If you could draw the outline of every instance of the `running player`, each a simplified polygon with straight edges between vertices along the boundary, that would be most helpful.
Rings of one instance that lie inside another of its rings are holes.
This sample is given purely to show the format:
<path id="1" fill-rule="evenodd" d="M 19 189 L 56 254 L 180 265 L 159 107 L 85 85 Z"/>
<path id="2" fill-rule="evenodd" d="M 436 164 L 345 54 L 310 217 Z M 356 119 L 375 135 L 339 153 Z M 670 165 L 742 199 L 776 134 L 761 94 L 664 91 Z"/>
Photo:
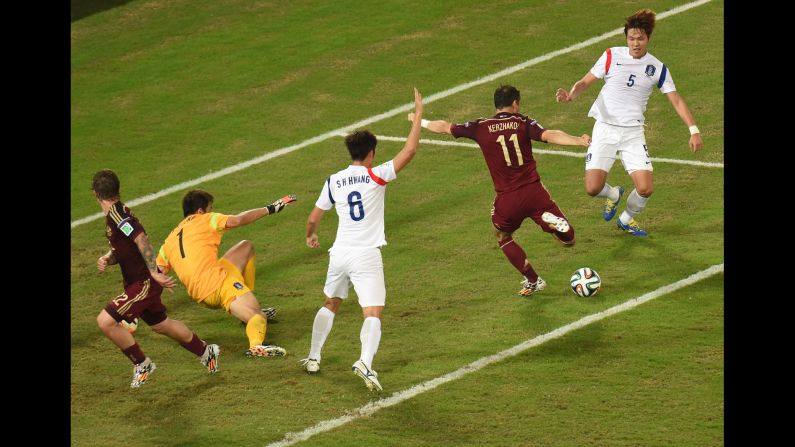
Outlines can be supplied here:
<path id="1" fill-rule="evenodd" d="M 205 343 L 182 322 L 167 317 L 165 305 L 160 301 L 163 287 L 170 289 L 175 285 L 175 280 L 157 270 L 153 248 L 142 225 L 132 212 L 120 199 L 120 180 L 112 170 L 101 170 L 93 176 L 92 186 L 96 199 L 106 216 L 106 233 L 111 249 L 97 260 L 97 269 L 103 273 L 109 265 L 119 264 L 123 278 L 124 293 L 109 302 L 96 318 L 100 329 L 134 364 L 131 388 L 138 388 L 148 380 L 150 375 L 156 368 L 156 364 L 145 355 L 130 331 L 121 325 L 122 320 L 131 323 L 139 317 L 158 333 L 167 335 L 196 356 L 211 374 L 218 371 L 219 345 Z"/>
<path id="2" fill-rule="evenodd" d="M 627 18 L 624 27 L 627 46 L 607 48 L 587 74 L 573 85 L 570 91 L 559 88 L 556 93 L 556 102 L 571 102 L 598 79 L 604 79 L 605 83 L 587 115 L 595 119 L 593 131 L 593 142 L 586 153 L 585 176 L 585 189 L 590 196 L 604 198 L 603 219 L 609 222 L 614 216 L 625 188 L 619 186 L 612 186 L 606 183 L 607 176 L 617 157 L 621 160 L 635 187 L 627 198 L 626 207 L 617 221 L 617 228 L 633 236 L 646 236 L 648 232 L 642 229 L 633 217 L 642 211 L 653 191 L 653 167 L 646 143 L 643 125 L 645 120 L 644 114 L 648 100 L 655 87 L 665 94 L 684 123 L 688 126 L 690 135 L 689 146 L 694 153 L 703 147 L 700 131 L 682 96 L 677 92 L 668 67 L 646 50 L 655 25 L 655 12 L 645 8 Z"/>

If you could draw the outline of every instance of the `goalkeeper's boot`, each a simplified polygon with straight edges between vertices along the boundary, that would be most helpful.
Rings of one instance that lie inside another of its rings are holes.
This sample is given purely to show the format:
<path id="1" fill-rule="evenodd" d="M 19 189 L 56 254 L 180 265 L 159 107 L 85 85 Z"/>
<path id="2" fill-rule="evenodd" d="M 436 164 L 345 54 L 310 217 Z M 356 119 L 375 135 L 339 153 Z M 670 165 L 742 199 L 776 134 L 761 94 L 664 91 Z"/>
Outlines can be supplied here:
<path id="1" fill-rule="evenodd" d="M 617 221 L 617 225 L 619 229 L 630 234 L 634 236 L 646 236 L 649 234 L 640 228 L 637 222 L 633 218 L 626 224 L 622 223 L 620 217 Z"/>
<path id="2" fill-rule="evenodd" d="M 275 316 L 277 313 L 277 309 L 272 307 L 268 307 L 270 308 L 261 309 L 261 313 L 262 315 L 266 320 L 267 321 L 271 321 L 275 320 Z M 242 321 L 240 322 L 242 326 L 246 326 L 247 324 L 248 323 Z"/>
<path id="3" fill-rule="evenodd" d="M 319 364 L 319 360 L 308 358 L 306 358 L 299 361 L 302 365 L 307 373 L 312 374 L 316 374 L 320 368 Z"/>
<path id="4" fill-rule="evenodd" d="M 216 344 L 208 344 L 205 349 L 204 353 L 200 358 L 200 363 L 206 367 L 210 373 L 216 373 L 218 370 L 218 360 L 220 352 L 220 347 Z"/>
<path id="5" fill-rule="evenodd" d="M 520 296 L 527 297 L 539 291 L 543 290 L 546 286 L 546 282 L 539 276 L 536 282 L 530 282 L 526 277 L 522 282 L 523 287 L 518 293 Z"/>
<path id="6" fill-rule="evenodd" d="M 272 307 L 268 307 L 270 308 L 261 309 L 263 310 L 261 311 L 263 315 L 268 321 L 273 320 L 277 312 L 276 308 Z"/>
<path id="7" fill-rule="evenodd" d="M 541 217 L 543 221 L 549 225 L 549 228 L 561 233 L 565 233 L 569 231 L 570 226 L 566 219 L 555 215 L 549 212 L 544 212 Z"/>
<path id="8" fill-rule="evenodd" d="M 605 221 L 609 221 L 615 216 L 618 204 L 619 204 L 624 191 L 624 188 L 621 186 L 617 186 L 619 192 L 619 196 L 617 200 L 613 201 L 607 197 L 603 210 L 603 217 Z"/>
<path id="9" fill-rule="evenodd" d="M 367 367 L 361 359 L 352 365 L 352 369 L 353 373 L 360 377 L 364 380 L 365 384 L 370 391 L 382 391 L 383 389 L 377 377 L 377 373 L 373 370 Z"/>
<path id="10" fill-rule="evenodd" d="M 285 349 L 275 345 L 256 345 L 248 349 L 245 353 L 246 356 L 251 357 L 277 357 L 286 356 L 287 354 Z"/>
<path id="11" fill-rule="evenodd" d="M 156 368 L 156 364 L 147 357 L 144 361 L 134 366 L 134 369 L 131 384 L 131 388 L 138 388 L 147 381 L 150 375 Z"/>

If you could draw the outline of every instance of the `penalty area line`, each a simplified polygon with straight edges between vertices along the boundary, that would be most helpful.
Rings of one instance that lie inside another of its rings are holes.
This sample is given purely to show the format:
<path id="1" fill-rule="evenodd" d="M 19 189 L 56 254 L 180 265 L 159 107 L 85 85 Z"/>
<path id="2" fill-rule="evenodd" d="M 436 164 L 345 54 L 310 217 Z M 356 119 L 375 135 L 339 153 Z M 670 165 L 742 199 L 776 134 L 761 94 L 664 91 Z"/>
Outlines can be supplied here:
<path id="1" fill-rule="evenodd" d="M 311 427 L 299 432 L 287 432 L 282 440 L 267 445 L 266 447 L 286 447 L 309 439 L 314 436 L 331 430 L 363 417 L 371 415 L 382 409 L 390 407 L 449 382 L 456 380 L 498 362 L 521 353 L 531 348 L 560 337 L 570 332 L 618 313 L 629 310 L 646 302 L 696 283 L 724 271 L 724 264 L 722 263 L 690 275 L 690 276 L 594 314 L 585 317 L 544 334 L 528 340 L 495 354 L 481 358 L 452 372 L 416 385 L 402 391 L 395 392 L 392 396 L 374 401 L 351 411 L 347 414 L 338 418 L 322 421 Z"/>

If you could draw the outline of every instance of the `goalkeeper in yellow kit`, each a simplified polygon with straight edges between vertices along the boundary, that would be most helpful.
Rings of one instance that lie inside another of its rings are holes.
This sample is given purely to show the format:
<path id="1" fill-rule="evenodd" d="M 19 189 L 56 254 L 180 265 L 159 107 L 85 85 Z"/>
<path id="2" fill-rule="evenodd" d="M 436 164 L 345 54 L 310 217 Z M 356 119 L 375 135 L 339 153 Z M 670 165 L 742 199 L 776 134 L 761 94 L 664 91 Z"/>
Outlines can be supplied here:
<path id="1" fill-rule="evenodd" d="M 253 292 L 255 280 L 255 247 L 249 240 L 243 240 L 231 248 L 219 260 L 218 249 L 225 230 L 249 224 L 265 216 L 280 212 L 286 205 L 296 200 L 296 195 L 286 196 L 265 207 L 252 209 L 235 215 L 226 215 L 212 211 L 213 196 L 204 190 L 191 190 L 186 193 L 182 201 L 183 212 L 185 217 L 169 235 L 160 249 L 156 261 L 163 274 L 173 269 L 193 300 L 209 308 L 222 308 L 245 323 L 250 346 L 245 355 L 255 357 L 284 356 L 287 352 L 279 346 L 263 344 L 266 335 L 267 321 Z"/>

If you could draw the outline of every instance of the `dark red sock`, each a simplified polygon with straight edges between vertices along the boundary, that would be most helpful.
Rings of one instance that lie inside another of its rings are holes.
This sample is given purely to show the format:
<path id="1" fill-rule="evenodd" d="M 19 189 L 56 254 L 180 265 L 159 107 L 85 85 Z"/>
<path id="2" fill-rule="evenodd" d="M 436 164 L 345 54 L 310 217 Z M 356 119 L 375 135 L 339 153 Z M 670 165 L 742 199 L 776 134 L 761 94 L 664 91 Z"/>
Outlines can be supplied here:
<path id="1" fill-rule="evenodd" d="M 182 347 L 193 353 L 197 356 L 203 355 L 206 345 L 198 336 L 197 334 L 193 333 L 192 339 L 187 343 L 180 343 Z"/>
<path id="2" fill-rule="evenodd" d="M 512 237 L 510 237 L 499 242 L 501 249 L 511 264 L 531 282 L 536 282 L 538 278 L 537 274 L 529 263 L 529 261 L 525 264 L 527 257 L 523 249 L 514 241 Z"/>
<path id="3" fill-rule="evenodd" d="M 555 230 L 555 234 L 558 239 L 564 243 L 568 244 L 570 243 L 574 240 L 575 234 L 574 235 L 574 230 L 571 226 L 568 231 L 564 233 L 559 232 Z"/>
<path id="4" fill-rule="evenodd" d="M 136 365 L 142 362 L 147 358 L 137 343 L 134 343 L 133 345 L 121 351 L 134 363 Z"/>

